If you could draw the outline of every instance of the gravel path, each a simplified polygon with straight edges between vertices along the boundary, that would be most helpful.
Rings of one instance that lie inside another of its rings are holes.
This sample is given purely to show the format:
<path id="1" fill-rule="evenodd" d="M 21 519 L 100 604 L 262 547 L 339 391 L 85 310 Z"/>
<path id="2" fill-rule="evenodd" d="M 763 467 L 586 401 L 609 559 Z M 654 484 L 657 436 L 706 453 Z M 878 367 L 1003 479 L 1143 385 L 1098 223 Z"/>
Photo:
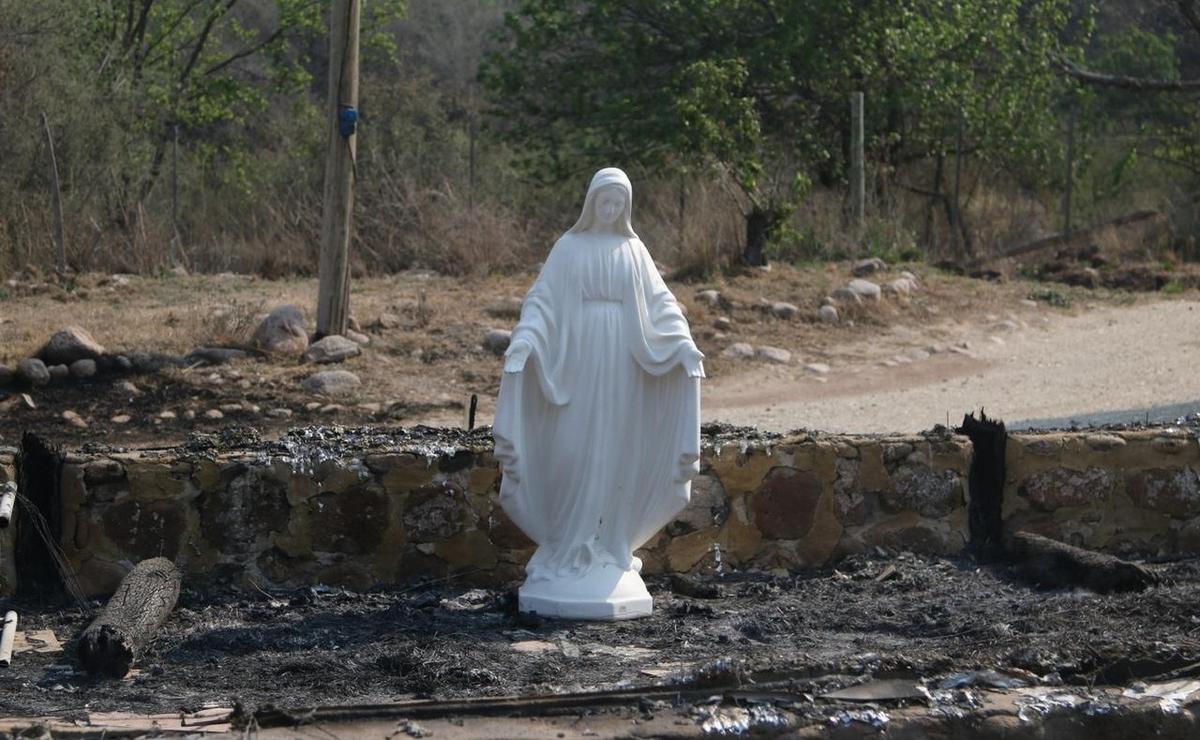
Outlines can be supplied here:
<path id="1" fill-rule="evenodd" d="M 1045 309 L 1026 320 L 957 327 L 957 351 L 947 351 L 887 368 L 881 365 L 883 349 L 872 358 L 870 347 L 863 347 L 849 365 L 835 366 L 823 377 L 794 368 L 756 368 L 738 378 L 716 379 L 704 388 L 704 418 L 780 431 L 802 427 L 834 432 L 870 433 L 920 431 L 939 423 L 960 423 L 963 413 L 981 408 L 1016 427 L 1080 424 L 1151 418 L 1165 419 L 1200 411 L 1200 300 L 1148 300 L 1130 306 L 1097 308 L 1072 317 Z"/>

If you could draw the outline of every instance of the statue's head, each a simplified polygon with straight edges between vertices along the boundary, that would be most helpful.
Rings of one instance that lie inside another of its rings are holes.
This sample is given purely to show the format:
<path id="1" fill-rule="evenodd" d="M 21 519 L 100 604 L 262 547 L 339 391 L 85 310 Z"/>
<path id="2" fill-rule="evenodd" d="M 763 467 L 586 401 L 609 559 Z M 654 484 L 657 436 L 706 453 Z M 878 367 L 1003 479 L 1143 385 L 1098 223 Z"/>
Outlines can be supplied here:
<path id="1" fill-rule="evenodd" d="M 632 186 L 626 174 L 618 168 L 605 168 L 598 171 L 593 177 L 587 193 L 580 218 L 568 232 L 614 233 L 632 237 L 638 236 L 633 230 L 631 221 L 632 201 Z"/>

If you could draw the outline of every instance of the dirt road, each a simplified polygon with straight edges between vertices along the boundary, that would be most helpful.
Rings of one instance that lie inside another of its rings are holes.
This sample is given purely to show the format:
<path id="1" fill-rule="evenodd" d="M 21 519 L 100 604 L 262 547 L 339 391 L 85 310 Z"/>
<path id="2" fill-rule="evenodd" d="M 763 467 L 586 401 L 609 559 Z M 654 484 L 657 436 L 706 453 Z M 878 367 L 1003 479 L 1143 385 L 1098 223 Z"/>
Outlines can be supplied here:
<path id="1" fill-rule="evenodd" d="M 1144 409 L 1178 403 L 1172 410 L 1200 410 L 1200 301 L 1145 298 L 1130 306 L 1089 308 L 1074 316 L 1026 303 L 1018 315 L 965 324 L 949 320 L 923 330 L 895 326 L 888 342 L 878 339 L 845 348 L 827 362 L 831 369 L 823 375 L 797 367 L 756 367 L 743 374 L 712 379 L 704 389 L 704 418 L 775 430 L 803 427 L 828 431 L 869 433 L 924 430 L 938 423 L 958 423 L 966 411 L 982 408 L 1017 427 L 1039 420 L 1048 426 L 1105 419 L 1097 413 Z"/>

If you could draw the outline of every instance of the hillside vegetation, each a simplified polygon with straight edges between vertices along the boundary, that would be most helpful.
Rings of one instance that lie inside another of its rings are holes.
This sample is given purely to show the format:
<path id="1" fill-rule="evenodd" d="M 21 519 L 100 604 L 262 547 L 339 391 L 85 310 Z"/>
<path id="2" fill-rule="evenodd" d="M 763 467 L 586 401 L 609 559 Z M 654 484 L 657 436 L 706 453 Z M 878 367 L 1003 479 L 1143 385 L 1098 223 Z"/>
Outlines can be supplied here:
<path id="1" fill-rule="evenodd" d="M 637 191 L 636 226 L 657 257 L 683 275 L 707 275 L 737 262 L 802 261 L 872 255 L 936 261 L 977 258 L 1064 229 L 1068 183 L 1075 229 L 1142 208 L 1160 213 L 1152 226 L 1104 236 L 1159 262 L 1198 259 L 1195 197 L 1200 187 L 1200 3 L 1195 0 L 754 0 L 375 0 L 365 3 L 354 260 L 360 275 L 423 267 L 451 275 L 521 269 L 541 260 L 554 236 L 571 223 L 590 172 L 611 163 L 629 170 Z M 68 263 L 76 271 L 153 273 L 179 262 L 191 270 L 256 272 L 267 277 L 315 271 L 323 177 L 328 1 L 294 0 L 0 0 L 0 278 L 16 270 L 47 271 L 55 264 L 47 126 L 53 138 L 62 193 Z M 865 97 L 866 218 L 860 225 L 847 218 L 851 92 Z"/>

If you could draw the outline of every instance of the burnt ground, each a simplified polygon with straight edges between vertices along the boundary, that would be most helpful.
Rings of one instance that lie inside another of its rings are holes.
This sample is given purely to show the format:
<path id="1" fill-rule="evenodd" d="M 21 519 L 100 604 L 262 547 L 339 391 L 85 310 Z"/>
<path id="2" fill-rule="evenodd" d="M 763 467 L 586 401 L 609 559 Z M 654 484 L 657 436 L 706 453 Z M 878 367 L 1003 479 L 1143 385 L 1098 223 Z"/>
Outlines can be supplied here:
<path id="1" fill-rule="evenodd" d="M 501 590 L 470 590 L 451 581 L 416 583 L 404 590 L 360 594 L 320 588 L 248 596 L 184 590 L 179 605 L 135 673 L 123 680 L 94 680 L 71 669 L 72 641 L 91 618 L 82 608 L 21 600 L 3 605 L 20 611 L 22 629 L 52 629 L 66 646 L 63 654 L 21 653 L 0 676 L 0 714 L 80 718 L 88 712 L 122 711 L 146 713 L 194 710 L 207 703 L 255 710 L 270 705 L 295 708 L 414 699 L 558 694 L 588 690 L 661 686 L 745 687 L 783 684 L 804 703 L 828 690 L 885 676 L 939 680 L 963 671 L 993 669 L 1028 684 L 1098 686 L 1200 675 L 1200 557 L 1151 565 L 1166 581 L 1141 593 L 1102 596 L 1080 591 L 1040 591 L 1017 581 L 1005 566 L 980 566 L 971 561 L 877 552 L 844 560 L 833 568 L 801 575 L 742 572 L 703 575 L 688 583 L 662 578 L 647 579 L 656 603 L 652 618 L 616 623 L 545 621 L 516 613 L 514 583 Z"/>

